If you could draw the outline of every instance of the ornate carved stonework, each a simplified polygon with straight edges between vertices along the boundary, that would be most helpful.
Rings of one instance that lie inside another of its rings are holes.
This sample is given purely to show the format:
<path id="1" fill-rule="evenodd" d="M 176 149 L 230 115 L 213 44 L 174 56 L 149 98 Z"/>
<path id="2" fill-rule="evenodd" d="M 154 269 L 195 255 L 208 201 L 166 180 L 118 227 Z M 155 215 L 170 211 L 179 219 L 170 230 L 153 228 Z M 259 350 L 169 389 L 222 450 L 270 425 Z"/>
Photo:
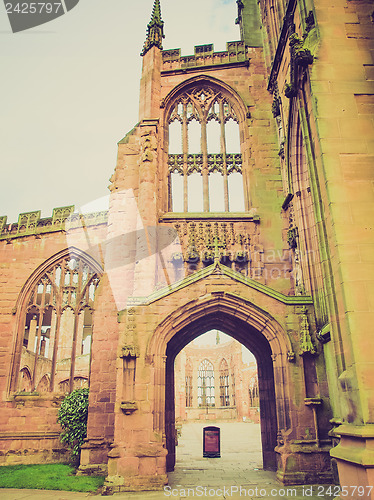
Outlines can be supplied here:
<path id="1" fill-rule="evenodd" d="M 123 401 L 120 406 L 121 410 L 127 415 L 130 415 L 138 409 L 137 403 L 134 401 Z"/>
<path id="2" fill-rule="evenodd" d="M 298 92 L 298 84 L 299 68 L 305 68 L 309 65 L 313 63 L 313 56 L 309 49 L 304 46 L 305 40 L 301 39 L 296 33 L 292 33 L 289 38 L 290 49 L 291 57 L 290 76 L 291 82 L 286 85 L 285 94 L 286 97 L 289 98 L 296 96 Z"/>
<path id="3" fill-rule="evenodd" d="M 229 267 L 234 265 L 239 267 L 246 266 L 246 275 L 260 277 L 262 272 L 263 265 L 262 256 L 263 251 L 262 247 L 259 243 L 259 231 L 257 222 L 219 220 L 221 221 L 183 221 L 173 224 L 178 234 L 181 245 L 182 253 L 173 256 L 174 260 L 183 258 L 184 262 L 205 265 L 210 265 L 216 258 L 223 264 Z"/>
<path id="4" fill-rule="evenodd" d="M 310 328 L 308 318 L 306 313 L 306 309 L 304 306 L 302 309 L 301 321 L 300 336 L 300 355 L 303 356 L 306 354 L 312 354 L 312 355 L 316 354 L 316 349 L 312 341 L 310 333 Z"/>
<path id="5" fill-rule="evenodd" d="M 152 13 L 151 19 L 147 26 L 147 35 L 141 55 L 144 56 L 151 48 L 155 46 L 162 50 L 162 38 L 164 38 L 164 34 L 163 30 L 164 22 L 162 21 L 160 4 L 159 0 L 155 0 Z"/>

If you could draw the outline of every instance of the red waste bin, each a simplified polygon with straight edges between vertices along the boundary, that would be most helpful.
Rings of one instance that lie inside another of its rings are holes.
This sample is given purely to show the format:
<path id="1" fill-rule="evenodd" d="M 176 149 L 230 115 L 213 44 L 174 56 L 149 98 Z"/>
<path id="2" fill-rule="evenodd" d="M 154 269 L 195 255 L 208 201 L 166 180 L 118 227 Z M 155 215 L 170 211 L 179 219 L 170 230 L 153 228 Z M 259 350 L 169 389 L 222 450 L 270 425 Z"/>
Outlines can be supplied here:
<path id="1" fill-rule="evenodd" d="M 203 428 L 203 457 L 212 458 L 220 458 L 220 428 L 214 426 L 211 426 Z"/>

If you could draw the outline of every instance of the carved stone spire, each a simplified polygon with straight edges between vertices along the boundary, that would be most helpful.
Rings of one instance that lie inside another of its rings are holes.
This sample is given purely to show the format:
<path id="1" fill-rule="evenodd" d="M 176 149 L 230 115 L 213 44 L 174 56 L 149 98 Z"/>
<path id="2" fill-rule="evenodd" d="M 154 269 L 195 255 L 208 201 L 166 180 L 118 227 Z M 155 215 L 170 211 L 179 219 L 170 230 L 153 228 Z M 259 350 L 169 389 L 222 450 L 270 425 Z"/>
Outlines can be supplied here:
<path id="1" fill-rule="evenodd" d="M 164 23 L 161 17 L 161 9 L 159 0 L 155 0 L 154 2 L 152 14 L 151 19 L 147 26 L 147 36 L 141 53 L 141 57 L 145 55 L 151 47 L 155 46 L 162 50 L 162 38 L 164 38 L 164 34 L 163 29 Z"/>
<path id="2" fill-rule="evenodd" d="M 306 309 L 304 306 L 302 309 L 301 323 L 300 336 L 300 355 L 303 356 L 308 353 L 313 355 L 316 354 L 316 350 L 311 338 L 309 325 L 308 318 L 306 313 Z"/>

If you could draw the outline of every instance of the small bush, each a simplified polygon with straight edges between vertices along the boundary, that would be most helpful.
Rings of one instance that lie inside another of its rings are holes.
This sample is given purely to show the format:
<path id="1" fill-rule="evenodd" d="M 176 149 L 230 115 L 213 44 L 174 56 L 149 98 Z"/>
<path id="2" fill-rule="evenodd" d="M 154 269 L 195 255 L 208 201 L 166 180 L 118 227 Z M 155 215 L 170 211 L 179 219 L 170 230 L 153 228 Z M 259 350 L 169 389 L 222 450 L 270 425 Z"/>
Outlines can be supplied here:
<path id="1" fill-rule="evenodd" d="M 76 463 L 79 461 L 80 450 L 87 433 L 88 401 L 89 388 L 83 388 L 81 389 L 76 389 L 66 396 L 62 402 L 58 414 L 58 420 L 63 430 L 61 437 L 61 442 L 67 445 L 71 452 L 71 457 L 73 462 Z"/>

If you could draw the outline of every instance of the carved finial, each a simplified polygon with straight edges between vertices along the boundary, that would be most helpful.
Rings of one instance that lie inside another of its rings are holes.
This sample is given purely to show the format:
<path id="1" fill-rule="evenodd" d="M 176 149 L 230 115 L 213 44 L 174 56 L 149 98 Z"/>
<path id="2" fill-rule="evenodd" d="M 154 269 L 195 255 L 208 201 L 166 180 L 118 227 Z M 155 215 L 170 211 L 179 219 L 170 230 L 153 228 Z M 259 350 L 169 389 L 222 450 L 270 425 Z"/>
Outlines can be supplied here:
<path id="1" fill-rule="evenodd" d="M 164 34 L 163 29 L 164 23 L 161 17 L 161 9 L 159 0 L 155 0 L 154 2 L 152 14 L 151 19 L 147 26 L 147 33 L 146 40 L 144 44 L 141 56 L 145 55 L 151 47 L 155 46 L 162 50 L 162 38 L 164 38 Z"/>
<path id="2" fill-rule="evenodd" d="M 316 354 L 316 350 L 311 338 L 309 324 L 307 315 L 307 311 L 304 306 L 302 309 L 301 321 L 300 338 L 300 355 L 303 356 L 308 353 L 313 355 Z"/>
<path id="3" fill-rule="evenodd" d="M 219 250 L 220 244 L 219 240 L 218 235 L 215 235 L 214 238 L 214 262 L 216 263 L 220 261 L 220 255 Z"/>

